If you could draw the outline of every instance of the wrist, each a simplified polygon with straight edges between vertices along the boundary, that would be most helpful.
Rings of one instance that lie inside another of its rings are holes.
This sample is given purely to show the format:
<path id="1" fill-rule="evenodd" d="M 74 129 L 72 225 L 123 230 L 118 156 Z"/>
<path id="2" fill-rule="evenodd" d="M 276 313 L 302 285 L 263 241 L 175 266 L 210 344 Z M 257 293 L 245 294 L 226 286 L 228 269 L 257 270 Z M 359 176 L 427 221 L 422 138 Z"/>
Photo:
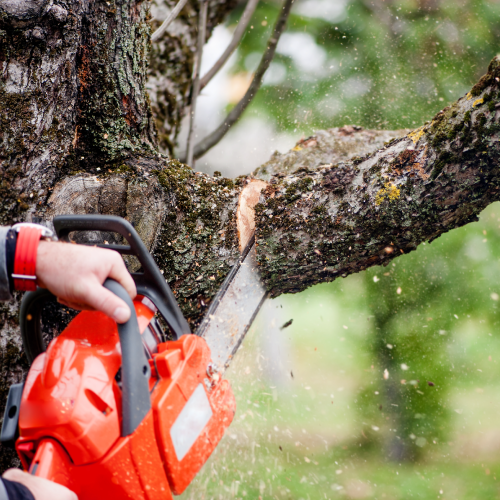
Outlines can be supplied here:
<path id="1" fill-rule="evenodd" d="M 13 226 L 12 230 L 17 232 L 17 239 L 15 249 L 14 263 L 12 276 L 15 289 L 25 291 L 32 291 L 36 290 L 37 280 L 37 264 L 40 242 L 40 238 L 46 238 L 53 239 L 53 232 L 41 225 L 26 223 L 21 223 Z"/>

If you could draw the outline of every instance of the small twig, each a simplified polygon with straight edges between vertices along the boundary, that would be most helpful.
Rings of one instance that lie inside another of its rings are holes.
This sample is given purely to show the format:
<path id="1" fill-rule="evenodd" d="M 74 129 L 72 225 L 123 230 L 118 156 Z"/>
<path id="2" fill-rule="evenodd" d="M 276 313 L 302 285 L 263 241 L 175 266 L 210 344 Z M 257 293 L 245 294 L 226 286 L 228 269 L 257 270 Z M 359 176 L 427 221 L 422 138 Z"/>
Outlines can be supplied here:
<path id="1" fill-rule="evenodd" d="M 188 0 L 180 0 L 177 4 L 167 17 L 163 22 L 159 28 L 152 34 L 151 39 L 152 42 L 156 42 L 164 34 L 168 27 L 177 17 L 186 4 Z"/>
<path id="2" fill-rule="evenodd" d="M 222 55 L 208 72 L 201 78 L 200 89 L 201 90 L 207 85 L 217 72 L 221 69 L 238 46 L 243 36 L 255 10 L 259 1 L 260 0 L 248 0 L 247 4 L 238 25 L 235 30 L 232 40 Z"/>
<path id="3" fill-rule="evenodd" d="M 205 43 L 208 5 L 208 0 L 200 0 L 200 9 L 198 29 L 198 43 L 194 69 L 192 95 L 191 96 L 190 121 L 187 143 L 187 156 L 186 163 L 192 167 L 194 167 L 193 159 L 194 145 L 194 136 L 196 106 L 197 100 L 200 90 L 200 73 L 203 51 L 203 47 Z"/>
<path id="4" fill-rule="evenodd" d="M 198 159 L 219 142 L 233 125 L 237 122 L 256 94 L 260 87 L 264 74 L 268 68 L 274 56 L 277 44 L 286 24 L 294 0 L 285 0 L 281 13 L 277 21 L 265 52 L 249 88 L 244 96 L 228 115 L 224 121 L 217 129 L 195 146 L 194 151 L 194 158 Z"/>

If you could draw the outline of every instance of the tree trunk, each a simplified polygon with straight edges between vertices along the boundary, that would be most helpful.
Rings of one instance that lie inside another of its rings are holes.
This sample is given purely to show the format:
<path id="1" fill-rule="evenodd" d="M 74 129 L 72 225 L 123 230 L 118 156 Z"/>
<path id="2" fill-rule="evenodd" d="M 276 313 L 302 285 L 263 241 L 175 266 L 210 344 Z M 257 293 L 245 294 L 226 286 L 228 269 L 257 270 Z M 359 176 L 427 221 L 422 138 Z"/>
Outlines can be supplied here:
<path id="1" fill-rule="evenodd" d="M 104 213 L 125 216 L 134 224 L 156 259 L 194 329 L 240 252 L 237 211 L 240 194 L 255 176 L 269 181 L 254 211 L 261 273 L 272 296 L 296 291 L 388 261 L 449 230 L 472 221 L 485 206 L 499 198 L 497 101 L 500 59 L 493 60 L 486 75 L 467 96 L 438 114 L 430 123 L 398 139 L 382 144 L 397 133 L 364 131 L 352 126 L 321 132 L 284 155 L 275 156 L 254 174 L 233 180 L 199 173 L 157 152 L 159 143 L 171 151 L 179 124 L 189 102 L 189 91 L 196 32 L 198 2 L 192 0 L 163 41 L 151 51 L 148 3 L 130 0 L 95 2 L 36 0 L 0 0 L 0 168 L 1 224 L 42 219 L 48 221 L 60 213 Z M 8 383 L 19 379 L 24 369 L 17 326 L 17 301 L 3 306 L 1 400 L 5 400 Z M 214 0 L 210 1 L 208 33 L 234 7 L 234 1 Z M 7 466 L 12 456 L 4 451 L 2 466 Z M 149 98 L 145 86 L 153 89 Z"/>

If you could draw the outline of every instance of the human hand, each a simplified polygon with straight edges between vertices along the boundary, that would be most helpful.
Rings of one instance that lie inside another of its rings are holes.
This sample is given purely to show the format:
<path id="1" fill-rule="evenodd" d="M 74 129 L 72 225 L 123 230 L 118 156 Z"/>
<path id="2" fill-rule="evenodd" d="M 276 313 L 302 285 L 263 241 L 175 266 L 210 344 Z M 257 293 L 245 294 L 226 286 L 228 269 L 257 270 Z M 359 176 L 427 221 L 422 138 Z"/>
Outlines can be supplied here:
<path id="1" fill-rule="evenodd" d="M 67 488 L 63 486 L 43 478 L 37 477 L 17 469 L 9 469 L 1 476 L 5 479 L 17 482 L 22 484 L 29 489 L 35 499 L 36 500 L 79 500 L 76 494 Z"/>
<path id="2" fill-rule="evenodd" d="M 41 241 L 38 247 L 36 267 L 37 284 L 41 287 L 49 289 L 57 297 L 59 302 L 77 310 L 98 310 L 103 312 L 118 323 L 125 323 L 130 317 L 130 310 L 124 301 L 102 286 L 106 278 L 114 279 L 124 287 L 132 299 L 136 296 L 136 289 L 134 281 L 128 272 L 121 256 L 115 251 L 94 247 L 58 242 Z"/>

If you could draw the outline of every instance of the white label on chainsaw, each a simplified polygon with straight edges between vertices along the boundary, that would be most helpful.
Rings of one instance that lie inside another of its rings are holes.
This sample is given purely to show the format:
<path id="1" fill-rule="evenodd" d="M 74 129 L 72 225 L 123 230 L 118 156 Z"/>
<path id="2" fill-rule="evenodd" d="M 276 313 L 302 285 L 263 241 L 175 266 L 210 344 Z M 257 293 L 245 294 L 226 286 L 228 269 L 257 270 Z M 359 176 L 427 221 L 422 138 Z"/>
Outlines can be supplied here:
<path id="1" fill-rule="evenodd" d="M 213 413 L 203 385 L 199 384 L 179 415 L 171 428 L 170 433 L 176 454 L 179 461 L 183 459 L 195 442 L 211 418 Z"/>

